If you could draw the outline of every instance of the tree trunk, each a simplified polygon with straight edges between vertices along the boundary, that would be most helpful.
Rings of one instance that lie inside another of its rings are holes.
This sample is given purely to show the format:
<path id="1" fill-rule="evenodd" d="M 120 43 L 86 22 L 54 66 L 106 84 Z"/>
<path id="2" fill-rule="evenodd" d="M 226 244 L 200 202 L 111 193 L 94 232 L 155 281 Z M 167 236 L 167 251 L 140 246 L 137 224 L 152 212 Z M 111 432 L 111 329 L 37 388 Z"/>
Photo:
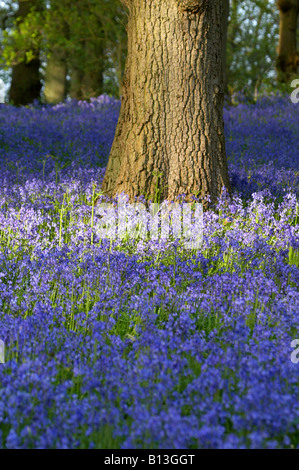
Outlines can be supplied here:
<path id="1" fill-rule="evenodd" d="M 185 194 L 188 200 L 193 196 L 210 196 L 213 201 L 220 195 L 223 187 L 230 188 L 225 151 L 223 116 L 222 41 L 223 3 L 208 0 L 124 0 L 130 11 L 128 26 L 128 53 L 122 88 L 122 102 L 119 120 L 102 188 L 105 194 L 112 196 L 123 191 L 133 200 L 135 196 L 143 195 L 148 199 L 153 198 L 158 187 L 162 199 L 174 200 L 178 195 Z"/>
<path id="2" fill-rule="evenodd" d="M 104 63 L 104 48 L 103 39 L 98 41 L 88 41 L 85 45 L 85 64 L 83 82 L 82 84 L 83 96 L 84 99 L 88 99 L 92 97 L 97 97 L 103 93 L 103 81 L 105 64 Z"/>
<path id="3" fill-rule="evenodd" d="M 13 67 L 11 85 L 9 95 L 9 101 L 16 106 L 25 105 L 29 104 L 40 97 L 41 85 L 39 74 L 40 63 L 39 59 L 34 59 L 27 63 L 23 62 Z"/>
<path id="4" fill-rule="evenodd" d="M 105 52 L 103 40 L 95 38 L 82 42 L 81 49 L 77 51 L 76 56 L 71 57 L 70 65 L 71 73 L 70 97 L 80 100 L 88 99 L 92 97 L 97 97 L 103 93 L 104 72 L 105 66 L 105 58 L 104 54 Z"/>
<path id="5" fill-rule="evenodd" d="M 222 58 L 222 66 L 223 80 L 223 84 L 224 94 L 228 96 L 229 94 L 228 90 L 227 69 L 227 51 L 228 29 L 228 25 L 230 6 L 230 0 L 223 0 L 223 6 L 224 10 L 223 15 L 223 27 Z"/>
<path id="6" fill-rule="evenodd" d="M 71 66 L 70 94 L 70 98 L 79 100 L 83 99 L 83 93 L 82 86 L 83 82 L 84 74 L 83 68 L 75 66 Z"/>
<path id="7" fill-rule="evenodd" d="M 52 52 L 48 59 L 46 68 L 45 81 L 45 87 L 44 94 L 46 102 L 52 104 L 56 104 L 64 101 L 66 97 L 67 73 L 67 66 L 65 52 L 58 47 L 54 47 Z"/>
<path id="8" fill-rule="evenodd" d="M 40 80 L 39 69 L 40 68 L 39 51 L 35 51 L 35 58 L 27 63 L 24 56 L 24 61 L 12 67 L 12 74 L 11 85 L 9 95 L 9 101 L 17 106 L 22 105 L 27 105 L 40 97 L 41 84 Z M 22 22 L 30 12 L 32 8 L 36 6 L 36 0 L 23 0 L 19 2 L 18 10 L 15 17 L 19 18 L 18 23 Z"/>
<path id="9" fill-rule="evenodd" d="M 280 82 L 287 83 L 292 77 L 296 75 L 299 64 L 299 55 L 297 51 L 297 43 L 296 39 L 297 33 L 297 26 L 299 10 L 299 0 L 277 0 L 277 4 L 280 14 L 280 33 L 278 49 L 277 68 L 277 77 Z"/>

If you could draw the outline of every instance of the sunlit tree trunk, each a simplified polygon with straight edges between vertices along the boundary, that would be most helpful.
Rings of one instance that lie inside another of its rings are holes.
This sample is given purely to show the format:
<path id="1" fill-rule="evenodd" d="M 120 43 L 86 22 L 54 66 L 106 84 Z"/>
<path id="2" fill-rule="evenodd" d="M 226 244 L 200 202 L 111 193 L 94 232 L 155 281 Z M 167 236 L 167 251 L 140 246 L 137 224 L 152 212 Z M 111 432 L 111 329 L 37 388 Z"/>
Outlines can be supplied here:
<path id="1" fill-rule="evenodd" d="M 56 104 L 61 102 L 65 100 L 66 96 L 67 76 L 67 67 L 66 56 L 65 51 L 58 47 L 54 47 L 52 52 L 47 61 L 46 71 L 45 78 L 45 86 L 44 95 L 46 103 Z"/>
<path id="2" fill-rule="evenodd" d="M 130 11 L 128 27 L 128 53 L 122 88 L 122 102 L 119 120 L 103 184 L 103 191 L 110 196 L 123 191 L 132 198 L 141 195 L 151 199 L 159 186 L 162 199 L 174 200 L 180 194 L 204 196 L 209 195 L 213 201 L 221 194 L 223 186 L 230 188 L 225 150 L 223 115 L 223 99 L 224 95 L 222 71 L 223 13 L 223 2 L 207 0 L 124 0 Z"/>
<path id="3" fill-rule="evenodd" d="M 277 63 L 277 74 L 279 82 L 288 82 L 292 77 L 296 75 L 299 64 L 299 54 L 297 51 L 297 27 L 299 11 L 299 0 L 277 0 L 277 4 L 280 14 L 280 28 Z"/>
<path id="4" fill-rule="evenodd" d="M 12 67 L 12 72 L 11 85 L 9 93 L 9 101 L 15 105 L 27 105 L 40 97 L 41 85 L 39 70 L 40 66 L 39 51 L 35 51 L 35 57 L 27 63 L 25 56 L 24 61 Z M 32 0 L 20 0 L 18 4 L 18 10 L 15 16 L 18 18 L 18 22 L 22 22 L 30 12 L 33 7 L 39 6 L 39 2 Z"/>

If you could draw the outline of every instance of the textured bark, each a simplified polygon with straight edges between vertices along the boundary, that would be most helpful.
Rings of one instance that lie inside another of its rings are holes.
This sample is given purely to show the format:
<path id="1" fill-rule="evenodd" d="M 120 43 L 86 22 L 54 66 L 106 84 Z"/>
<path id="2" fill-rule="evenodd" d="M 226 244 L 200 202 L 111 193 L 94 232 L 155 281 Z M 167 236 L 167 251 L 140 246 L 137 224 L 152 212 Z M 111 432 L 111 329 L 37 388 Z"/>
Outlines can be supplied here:
<path id="1" fill-rule="evenodd" d="M 9 95 L 9 101 L 17 106 L 22 105 L 27 105 L 40 97 L 41 85 L 39 70 L 40 66 L 39 51 L 35 51 L 35 58 L 26 64 L 26 60 L 12 67 L 12 74 L 11 85 Z M 30 12 L 32 8 L 38 6 L 35 0 L 23 0 L 19 1 L 18 10 L 16 15 L 21 23 Z"/>
<path id="2" fill-rule="evenodd" d="M 45 99 L 47 103 L 56 104 L 61 102 L 65 100 L 66 96 L 67 76 L 67 68 L 66 55 L 64 51 L 58 47 L 54 47 L 52 52 L 48 59 L 47 63 L 45 79 L 45 88 L 44 93 Z"/>
<path id="3" fill-rule="evenodd" d="M 122 102 L 119 120 L 102 188 L 105 193 L 112 196 L 123 191 L 132 198 L 143 194 L 148 199 L 153 197 L 159 186 L 161 199 L 173 200 L 180 194 L 204 196 L 209 194 L 214 201 L 220 194 L 223 186 L 230 188 L 225 151 L 223 120 L 222 39 L 223 3 L 209 0 L 125 0 L 130 12 L 128 26 L 128 53 L 122 88 Z"/>
<path id="4" fill-rule="evenodd" d="M 278 0 L 277 4 L 280 14 L 280 32 L 278 49 L 277 68 L 277 74 L 279 82 L 288 82 L 292 77 L 296 75 L 299 64 L 299 54 L 297 51 L 297 26 L 299 11 L 299 0 Z"/>

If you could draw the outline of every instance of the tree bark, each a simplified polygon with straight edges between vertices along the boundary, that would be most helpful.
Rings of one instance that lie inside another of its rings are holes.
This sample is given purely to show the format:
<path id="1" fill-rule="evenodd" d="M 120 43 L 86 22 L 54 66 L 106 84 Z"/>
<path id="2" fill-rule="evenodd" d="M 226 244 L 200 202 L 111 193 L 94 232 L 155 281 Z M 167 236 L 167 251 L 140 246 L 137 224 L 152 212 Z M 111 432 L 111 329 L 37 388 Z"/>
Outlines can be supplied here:
<path id="1" fill-rule="evenodd" d="M 9 95 L 9 101 L 16 106 L 29 104 L 40 97 L 41 85 L 39 70 L 40 66 L 39 51 L 35 51 L 35 57 L 28 64 L 24 56 L 24 61 L 12 67 L 12 74 L 11 85 Z M 34 0 L 21 0 L 18 5 L 18 10 L 16 16 L 20 20 L 17 22 L 22 22 L 30 12 L 32 8 L 36 6 L 37 2 Z"/>
<path id="2" fill-rule="evenodd" d="M 66 97 L 67 73 L 67 69 L 66 56 L 65 51 L 58 47 L 54 47 L 52 52 L 48 59 L 46 68 L 45 81 L 45 86 L 44 95 L 46 102 L 52 104 L 56 104 L 64 101 Z"/>
<path id="3" fill-rule="evenodd" d="M 209 0 L 125 0 L 130 12 L 128 26 L 128 52 L 122 88 L 122 102 L 119 120 L 102 188 L 107 195 L 113 196 L 124 191 L 133 200 L 135 196 L 143 195 L 148 199 L 153 198 L 158 188 L 162 199 L 175 200 L 178 195 L 185 194 L 188 200 L 193 196 L 210 196 L 214 202 L 221 193 L 223 186 L 230 189 L 225 150 L 223 112 L 222 41 L 223 3 Z"/>
<path id="4" fill-rule="evenodd" d="M 289 82 L 294 75 L 296 75 L 299 64 L 299 54 L 297 51 L 297 26 L 299 11 L 299 0 L 277 0 L 277 4 L 280 14 L 280 27 L 278 51 L 277 66 L 277 75 L 278 81 L 285 83 Z"/>

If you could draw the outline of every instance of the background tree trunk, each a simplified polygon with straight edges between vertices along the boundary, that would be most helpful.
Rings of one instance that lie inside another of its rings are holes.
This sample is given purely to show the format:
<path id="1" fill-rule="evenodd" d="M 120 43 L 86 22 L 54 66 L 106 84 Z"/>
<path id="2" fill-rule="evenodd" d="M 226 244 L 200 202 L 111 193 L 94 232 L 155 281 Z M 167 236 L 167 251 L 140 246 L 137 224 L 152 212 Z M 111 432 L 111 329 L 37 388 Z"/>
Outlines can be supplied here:
<path id="1" fill-rule="evenodd" d="M 79 100 L 83 99 L 83 92 L 82 87 L 84 76 L 84 69 L 79 66 L 72 65 L 70 68 L 71 71 L 70 76 L 70 98 Z"/>
<path id="2" fill-rule="evenodd" d="M 287 82 L 295 75 L 296 75 L 299 64 L 299 55 L 297 51 L 297 26 L 299 10 L 299 0 L 277 0 L 277 4 L 280 14 L 280 33 L 278 49 L 277 68 L 277 77 L 280 82 Z"/>
<path id="3" fill-rule="evenodd" d="M 146 198 L 153 198 L 158 186 L 162 199 L 174 200 L 180 194 L 204 196 L 210 195 L 213 201 L 220 195 L 223 187 L 230 188 L 225 150 L 223 115 L 222 43 L 223 3 L 204 0 L 125 0 L 130 12 L 128 26 L 128 53 L 122 89 L 122 102 L 119 120 L 102 188 L 105 193 L 112 196 L 123 191 L 132 198 L 143 194 Z"/>
<path id="4" fill-rule="evenodd" d="M 83 81 L 82 85 L 83 95 L 84 99 L 88 99 L 91 97 L 97 97 L 103 93 L 104 75 L 105 64 L 104 57 L 104 45 L 102 40 L 93 42 L 89 40 L 85 45 L 85 65 Z"/>
<path id="5" fill-rule="evenodd" d="M 40 97 L 41 85 L 39 70 L 40 66 L 39 51 L 36 51 L 34 59 L 27 63 L 24 56 L 24 61 L 12 67 L 12 73 L 11 84 L 9 94 L 9 101 L 17 106 L 22 105 L 27 105 Z M 22 22 L 29 13 L 33 7 L 35 7 L 37 2 L 34 0 L 23 0 L 19 2 L 16 17 L 20 18 L 18 22 Z"/>
<path id="6" fill-rule="evenodd" d="M 66 56 L 65 51 L 58 47 L 54 47 L 52 52 L 48 59 L 46 68 L 45 81 L 45 88 L 44 93 L 45 99 L 47 103 L 56 104 L 61 102 L 65 100 L 66 96 L 67 74 L 67 67 Z"/>
<path id="7" fill-rule="evenodd" d="M 70 63 L 71 76 L 70 91 L 70 97 L 76 99 L 81 100 L 88 99 L 92 97 L 97 97 L 103 93 L 104 77 L 105 62 L 103 41 L 84 41 L 82 45 L 81 50 L 76 56 L 71 58 Z"/>
<path id="8" fill-rule="evenodd" d="M 229 94 L 228 90 L 227 67 L 227 51 L 228 29 L 229 16 L 230 6 L 230 0 L 223 0 L 223 6 L 224 10 L 223 15 L 223 27 L 222 58 L 223 83 L 224 94 L 228 96 Z"/>

